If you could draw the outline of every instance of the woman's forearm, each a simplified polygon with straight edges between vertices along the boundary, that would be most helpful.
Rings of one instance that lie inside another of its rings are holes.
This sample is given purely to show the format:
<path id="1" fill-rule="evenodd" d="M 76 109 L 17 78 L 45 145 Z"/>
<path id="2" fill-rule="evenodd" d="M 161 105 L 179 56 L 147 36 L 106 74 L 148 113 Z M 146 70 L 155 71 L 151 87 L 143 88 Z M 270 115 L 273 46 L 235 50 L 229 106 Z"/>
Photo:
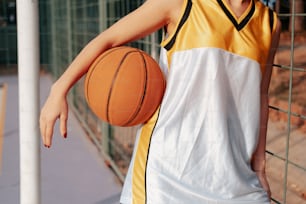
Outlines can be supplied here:
<path id="1" fill-rule="evenodd" d="M 268 95 L 266 94 L 262 94 L 261 97 L 261 104 L 260 119 L 259 138 L 258 142 L 257 147 L 253 155 L 252 166 L 254 171 L 264 171 L 265 167 L 265 156 L 266 146 L 267 128 L 269 115 L 268 100 Z"/>
<path id="2" fill-rule="evenodd" d="M 61 76 L 53 85 L 51 91 L 53 91 L 57 93 L 57 94 L 66 95 L 70 89 L 88 70 L 91 64 L 97 56 L 105 50 L 111 47 L 111 45 L 109 44 L 104 43 L 104 44 L 99 43 L 99 38 L 104 37 L 102 36 L 98 36 L 90 42 L 83 49 L 78 55 Z"/>

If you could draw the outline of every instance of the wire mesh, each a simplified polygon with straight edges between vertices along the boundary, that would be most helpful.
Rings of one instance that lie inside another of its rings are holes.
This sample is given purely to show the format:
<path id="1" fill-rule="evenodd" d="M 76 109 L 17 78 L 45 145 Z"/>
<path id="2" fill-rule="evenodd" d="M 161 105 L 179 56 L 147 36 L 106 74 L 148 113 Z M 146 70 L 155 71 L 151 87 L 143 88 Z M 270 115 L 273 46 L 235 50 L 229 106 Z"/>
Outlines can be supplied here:
<path id="1" fill-rule="evenodd" d="M 267 143 L 267 172 L 273 196 L 272 203 L 293 203 L 297 204 L 306 202 L 306 160 L 304 147 L 306 143 L 306 51 L 305 10 L 306 4 L 303 0 L 269 0 L 269 5 L 277 11 L 282 22 L 283 31 L 279 48 L 276 57 L 270 88 L 270 116 Z M 86 44 L 99 33 L 142 4 L 143 0 L 68 0 L 64 1 L 58 0 L 39 0 L 40 12 L 41 50 L 41 61 L 56 78 L 62 74 L 72 60 Z M 123 181 L 128 167 L 133 149 L 137 127 L 126 128 L 112 127 L 98 119 L 89 109 L 84 98 L 83 89 L 83 78 L 74 87 L 69 96 L 74 111 L 87 132 L 89 137 L 100 151 L 103 157 Z M 8 25 L 8 2 L 16 2 L 12 0 L 0 0 L 0 65 L 2 70 L 17 64 L 16 47 L 16 27 L 13 23 Z M 159 32 L 128 45 L 143 49 L 157 58 L 161 33 Z"/>
<path id="2" fill-rule="evenodd" d="M 267 151 L 267 155 L 268 167 L 267 171 L 273 195 L 272 203 L 300 203 L 305 202 L 306 185 L 305 187 L 306 170 L 305 172 L 306 161 L 302 158 L 303 150 L 300 150 L 305 142 L 305 132 L 300 132 L 300 128 L 305 122 L 305 104 L 298 104 L 303 108 L 297 109 L 291 108 L 297 103 L 297 99 L 303 92 L 303 90 L 298 90 L 296 84 L 305 84 L 305 64 L 301 63 L 295 63 L 295 54 L 297 49 L 305 50 L 305 44 L 300 44 L 296 42 L 297 36 L 303 37 L 304 33 L 288 32 L 295 29 L 295 18 L 300 17 L 304 18 L 305 14 L 296 12 L 290 4 L 290 2 L 280 1 L 281 5 L 279 15 L 282 20 L 284 33 L 283 36 L 287 36 L 286 44 L 280 43 L 279 56 L 285 51 L 290 58 L 285 62 L 280 61 L 275 63 L 272 84 L 278 84 L 271 87 L 271 116 L 276 115 L 281 118 L 279 122 L 270 118 Z M 71 60 L 82 48 L 86 43 L 100 32 L 102 28 L 108 27 L 125 15 L 139 6 L 143 1 L 131 1 L 109 0 L 104 2 L 96 0 L 86 1 L 78 0 L 65 4 L 58 0 L 53 0 L 52 3 L 53 12 L 51 24 L 54 30 L 52 38 L 54 40 L 53 44 L 54 66 L 61 68 L 55 74 L 59 76 L 67 66 Z M 76 111 L 88 130 L 88 134 L 104 156 L 107 155 L 107 160 L 123 182 L 129 163 L 133 148 L 137 127 L 128 128 L 112 127 L 99 120 L 88 108 L 83 95 L 83 81 L 81 80 L 74 88 L 70 97 Z M 154 47 L 158 49 L 159 38 L 160 34 L 156 34 L 152 47 L 152 36 L 140 40 L 132 43 L 130 45 L 144 50 L 150 53 Z M 100 11 L 104 11 L 104 19 L 100 18 Z M 297 145 L 294 141 L 300 141 Z M 285 80 L 280 82 L 280 79 Z"/>

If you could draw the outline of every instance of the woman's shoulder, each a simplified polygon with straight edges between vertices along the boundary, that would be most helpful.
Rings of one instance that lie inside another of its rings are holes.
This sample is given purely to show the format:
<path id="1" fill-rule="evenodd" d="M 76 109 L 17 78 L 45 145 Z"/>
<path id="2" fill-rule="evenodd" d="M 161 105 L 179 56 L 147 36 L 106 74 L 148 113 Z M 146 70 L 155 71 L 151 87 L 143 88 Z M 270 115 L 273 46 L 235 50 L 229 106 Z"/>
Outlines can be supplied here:
<path id="1" fill-rule="evenodd" d="M 188 1 L 186 0 L 147 0 L 143 3 L 145 4 L 139 8 L 141 9 L 145 8 L 146 9 L 153 9 L 157 15 L 159 14 L 163 15 L 163 17 L 167 19 L 167 24 L 171 24 L 171 23 L 175 22 L 180 14 L 182 8 L 185 1 Z"/>

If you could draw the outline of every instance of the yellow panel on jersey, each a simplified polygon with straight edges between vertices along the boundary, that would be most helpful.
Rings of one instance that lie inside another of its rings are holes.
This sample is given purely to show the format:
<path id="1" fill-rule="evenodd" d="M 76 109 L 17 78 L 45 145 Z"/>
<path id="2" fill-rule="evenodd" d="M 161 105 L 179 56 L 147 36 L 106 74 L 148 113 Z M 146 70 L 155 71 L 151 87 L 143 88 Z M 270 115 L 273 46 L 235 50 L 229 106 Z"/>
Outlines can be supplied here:
<path id="1" fill-rule="evenodd" d="M 227 4 L 221 0 L 209 1 L 195 1 L 187 0 L 185 4 L 185 14 L 189 16 L 181 19 L 186 21 L 176 28 L 176 31 L 161 43 L 161 46 L 165 47 L 168 51 L 168 59 L 170 63 L 173 52 L 186 50 L 194 48 L 207 47 L 211 47 L 223 49 L 236 54 L 250 58 L 260 63 L 262 72 L 264 72 L 264 65 L 267 59 L 267 54 L 269 51 L 271 40 L 270 16 L 268 10 L 269 8 L 264 6 L 260 1 L 252 0 L 248 7 L 241 17 L 237 19 Z M 275 23 L 272 28 L 275 30 Z M 276 14 L 274 13 L 274 17 L 276 20 Z"/>
<path id="2" fill-rule="evenodd" d="M 133 204 L 145 204 L 146 198 L 145 183 L 146 167 L 149 150 L 150 142 L 153 130 L 157 120 L 159 111 L 158 109 L 153 116 L 142 128 L 139 138 L 138 145 L 134 148 L 138 148 L 137 149 L 134 162 L 133 175 L 132 185 L 133 185 L 132 191 L 133 195 Z"/>

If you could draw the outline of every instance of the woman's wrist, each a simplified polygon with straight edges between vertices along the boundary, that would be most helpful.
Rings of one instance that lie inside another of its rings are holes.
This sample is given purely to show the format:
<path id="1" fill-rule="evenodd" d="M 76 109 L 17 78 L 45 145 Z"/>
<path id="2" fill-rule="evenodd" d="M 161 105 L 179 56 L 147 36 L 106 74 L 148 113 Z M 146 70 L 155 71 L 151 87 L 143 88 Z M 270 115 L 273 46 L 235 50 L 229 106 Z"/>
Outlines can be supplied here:
<path id="1" fill-rule="evenodd" d="M 50 95 L 55 95 L 62 96 L 66 97 L 67 94 L 69 89 L 67 90 L 66 86 L 63 84 L 62 84 L 59 80 L 55 82 L 52 86 L 50 91 Z"/>

